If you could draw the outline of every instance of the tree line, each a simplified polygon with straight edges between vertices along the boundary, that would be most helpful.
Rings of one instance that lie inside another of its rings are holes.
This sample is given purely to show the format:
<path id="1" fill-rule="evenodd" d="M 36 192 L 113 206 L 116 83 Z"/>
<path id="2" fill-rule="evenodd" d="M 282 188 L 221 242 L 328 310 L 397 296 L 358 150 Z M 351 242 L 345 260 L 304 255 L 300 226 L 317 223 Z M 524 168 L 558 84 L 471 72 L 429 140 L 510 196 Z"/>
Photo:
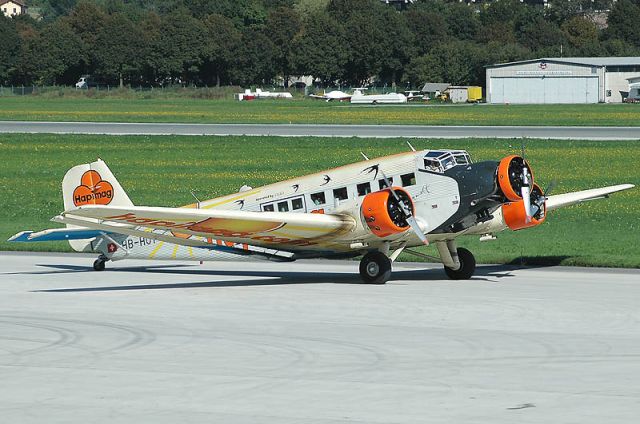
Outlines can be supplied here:
<path id="1" fill-rule="evenodd" d="M 419 86 L 426 81 L 442 81 L 458 84 L 484 85 L 484 65 L 541 57 L 580 56 L 640 56 L 640 0 L 554 0 L 549 8 L 529 5 L 518 0 L 500 0 L 469 5 L 456 1 L 422 0 L 399 9 L 378 0 L 95 0 L 33 0 L 30 5 L 38 7 L 43 16 L 37 20 L 25 15 L 0 19 L 0 39 L 4 42 L 0 54 L 0 84 L 53 85 L 74 83 L 80 75 L 90 75 L 101 83 L 143 85 L 193 84 L 210 86 L 270 84 L 286 80 L 293 75 L 311 75 L 322 85 L 362 85 L 374 80 L 379 84 Z M 600 10 L 608 10 L 607 26 L 597 22 Z"/>

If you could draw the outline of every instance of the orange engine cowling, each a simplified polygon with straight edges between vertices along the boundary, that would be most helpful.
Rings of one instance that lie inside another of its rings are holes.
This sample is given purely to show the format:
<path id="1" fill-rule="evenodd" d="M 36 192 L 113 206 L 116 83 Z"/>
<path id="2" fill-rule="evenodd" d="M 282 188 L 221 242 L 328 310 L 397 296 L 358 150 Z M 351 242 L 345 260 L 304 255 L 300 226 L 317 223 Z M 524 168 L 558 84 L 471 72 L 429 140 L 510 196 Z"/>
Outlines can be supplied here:
<path id="1" fill-rule="evenodd" d="M 514 202 L 522 199 L 521 189 L 523 185 L 522 174 L 524 168 L 526 167 L 528 171 L 530 184 L 533 184 L 533 171 L 527 162 L 521 157 L 517 155 L 511 155 L 502 159 L 499 164 L 497 172 L 497 178 L 499 187 L 504 195 L 509 201 Z"/>
<path id="2" fill-rule="evenodd" d="M 512 202 L 506 203 L 502 205 L 502 212 L 505 224 L 512 230 L 517 230 L 532 227 L 543 223 L 546 217 L 546 204 L 543 192 L 537 184 L 534 184 L 531 194 L 532 204 L 532 215 L 531 219 L 528 223 L 524 206 L 524 202 L 522 199 Z"/>
<path id="3" fill-rule="evenodd" d="M 367 194 L 363 200 L 361 208 L 362 214 L 367 225 L 372 233 L 381 238 L 394 234 L 405 232 L 409 227 L 401 207 L 389 188 L 380 191 Z M 393 190 L 401 201 L 414 213 L 414 206 L 411 197 L 406 191 L 398 187 L 392 187 Z"/>

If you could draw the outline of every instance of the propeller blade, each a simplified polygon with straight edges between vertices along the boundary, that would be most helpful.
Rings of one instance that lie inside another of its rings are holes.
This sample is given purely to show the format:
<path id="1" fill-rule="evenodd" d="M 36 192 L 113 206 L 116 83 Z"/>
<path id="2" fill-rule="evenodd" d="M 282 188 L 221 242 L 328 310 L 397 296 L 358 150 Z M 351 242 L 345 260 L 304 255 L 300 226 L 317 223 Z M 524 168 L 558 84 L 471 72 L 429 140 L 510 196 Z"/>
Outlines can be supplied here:
<path id="1" fill-rule="evenodd" d="M 389 181 L 384 172 L 380 168 L 380 172 L 388 188 L 390 189 L 391 193 L 399 205 L 407 222 L 417 236 L 422 242 L 423 244 L 427 245 L 429 244 L 428 240 L 425 235 L 422 231 L 417 221 L 413 215 L 410 209 L 399 197 L 392 188 L 391 182 Z"/>
<path id="2" fill-rule="evenodd" d="M 530 222 L 532 218 L 531 205 L 531 188 L 529 178 L 529 173 L 527 167 L 523 167 L 522 176 L 523 184 L 521 188 L 521 194 L 523 201 L 526 217 L 526 223 Z"/>
<path id="3" fill-rule="evenodd" d="M 530 222 L 532 217 L 531 206 L 530 188 L 527 186 L 523 186 L 521 189 L 521 193 L 523 201 L 526 217 L 526 222 Z"/>
<path id="4" fill-rule="evenodd" d="M 551 182 L 545 189 L 543 193 L 543 196 L 545 199 L 548 198 L 549 193 L 554 189 L 557 184 L 557 180 L 553 179 Z"/>
<path id="5" fill-rule="evenodd" d="M 422 231 L 415 217 L 411 216 L 407 218 L 407 222 L 411 227 L 414 232 L 422 242 L 425 245 L 429 245 L 428 239 Z"/>

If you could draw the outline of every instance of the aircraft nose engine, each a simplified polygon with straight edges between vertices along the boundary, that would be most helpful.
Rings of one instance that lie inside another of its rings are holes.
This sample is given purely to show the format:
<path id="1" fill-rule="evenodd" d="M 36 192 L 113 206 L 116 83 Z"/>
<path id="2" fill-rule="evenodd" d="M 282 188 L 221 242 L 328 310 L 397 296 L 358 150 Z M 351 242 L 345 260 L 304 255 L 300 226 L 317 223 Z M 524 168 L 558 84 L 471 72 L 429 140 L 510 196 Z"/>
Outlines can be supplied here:
<path id="1" fill-rule="evenodd" d="M 499 163 L 497 173 L 498 184 L 505 197 L 510 201 L 514 202 L 522 199 L 522 188 L 529 187 L 533 184 L 533 174 L 529 165 L 522 157 L 515 155 L 504 157 Z"/>
<path id="2" fill-rule="evenodd" d="M 530 216 L 528 216 L 524 206 L 523 198 L 514 202 L 509 202 L 502 205 L 502 213 L 505 224 L 512 230 L 517 230 L 535 226 L 543 223 L 546 217 L 546 196 L 537 184 L 533 184 L 531 192 L 531 199 Z"/>
<path id="3" fill-rule="evenodd" d="M 410 228 L 410 224 L 407 220 L 407 216 L 399 202 L 403 202 L 405 208 L 411 212 L 411 216 L 415 213 L 413 202 L 409 194 L 404 190 L 395 186 L 391 189 L 385 189 L 380 191 L 367 194 L 362 201 L 361 211 L 367 225 L 372 233 L 379 237 L 386 237 L 390 235 L 405 232 Z M 391 192 L 391 190 L 395 191 L 396 197 Z"/>
<path id="4" fill-rule="evenodd" d="M 498 183 L 501 190 L 504 195 L 508 200 L 513 202 L 521 200 L 527 222 L 531 221 L 532 217 L 532 200 L 531 191 L 534 184 L 533 174 L 529 165 L 524 158 L 516 155 L 504 157 L 499 164 L 497 174 Z"/>

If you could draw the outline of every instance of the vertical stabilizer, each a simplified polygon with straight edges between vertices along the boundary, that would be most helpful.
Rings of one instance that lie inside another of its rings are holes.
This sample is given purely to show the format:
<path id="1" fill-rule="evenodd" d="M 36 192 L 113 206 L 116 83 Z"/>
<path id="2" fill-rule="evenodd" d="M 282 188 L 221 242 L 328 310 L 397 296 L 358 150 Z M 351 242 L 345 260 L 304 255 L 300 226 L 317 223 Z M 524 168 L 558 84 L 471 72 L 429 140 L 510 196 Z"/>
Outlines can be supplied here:
<path id="1" fill-rule="evenodd" d="M 94 162 L 75 166 L 68 170 L 63 179 L 62 186 L 64 205 L 64 210 L 68 211 L 83 205 L 99 205 L 132 206 L 133 204 L 124 190 L 104 161 L 100 159 Z M 83 252 L 91 251 L 91 239 L 89 240 L 68 240 L 74 250 Z"/>

